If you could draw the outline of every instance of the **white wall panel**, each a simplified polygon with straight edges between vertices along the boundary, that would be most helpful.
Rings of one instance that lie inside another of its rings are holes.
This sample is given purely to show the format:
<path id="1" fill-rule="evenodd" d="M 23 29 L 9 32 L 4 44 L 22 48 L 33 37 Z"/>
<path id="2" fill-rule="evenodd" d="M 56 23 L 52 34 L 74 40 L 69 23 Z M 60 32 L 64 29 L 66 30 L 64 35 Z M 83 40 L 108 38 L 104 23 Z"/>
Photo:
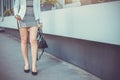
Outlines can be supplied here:
<path id="1" fill-rule="evenodd" d="M 120 45 L 120 31 L 119 33 L 120 27 L 120 1 L 113 1 L 115 2 L 111 2 L 103 3 L 99 4 L 89 5 L 78 7 L 69 8 L 56 10 L 45 12 L 42 13 L 43 24 L 44 26 L 43 28 L 45 33 L 56 35 L 71 37 L 75 38 L 84 39 L 88 40 L 101 42 L 113 44 L 117 44 Z"/>
<path id="2" fill-rule="evenodd" d="M 88 5 L 77 7 L 61 9 L 49 11 L 42 12 L 41 17 L 42 15 L 43 27 L 44 25 L 43 29 L 44 33 L 56 35 L 68 37 L 72 37 L 75 38 L 88 40 L 100 42 L 114 44 L 120 45 L 120 1 L 113 1 L 115 2 L 110 2 L 98 4 Z M 13 28 L 17 29 L 16 24 L 16 22 L 13 16 L 11 17 L 6 17 L 4 21 L 5 22 L 0 22 L 0 26 L 6 27 Z"/>

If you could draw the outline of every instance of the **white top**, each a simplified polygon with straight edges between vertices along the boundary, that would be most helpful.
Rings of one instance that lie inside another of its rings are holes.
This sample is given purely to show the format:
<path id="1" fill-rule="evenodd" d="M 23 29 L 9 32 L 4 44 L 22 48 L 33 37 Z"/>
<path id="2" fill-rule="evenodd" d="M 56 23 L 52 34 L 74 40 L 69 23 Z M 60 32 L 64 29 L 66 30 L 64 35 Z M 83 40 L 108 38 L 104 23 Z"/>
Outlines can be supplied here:
<path id="1" fill-rule="evenodd" d="M 24 17 L 26 12 L 26 0 L 15 0 L 14 11 L 14 15 L 19 15 L 21 17 L 22 21 Z M 38 20 L 38 18 L 41 22 L 40 17 L 41 10 L 40 7 L 40 0 L 33 0 L 33 4 L 34 14 L 35 20 Z"/>

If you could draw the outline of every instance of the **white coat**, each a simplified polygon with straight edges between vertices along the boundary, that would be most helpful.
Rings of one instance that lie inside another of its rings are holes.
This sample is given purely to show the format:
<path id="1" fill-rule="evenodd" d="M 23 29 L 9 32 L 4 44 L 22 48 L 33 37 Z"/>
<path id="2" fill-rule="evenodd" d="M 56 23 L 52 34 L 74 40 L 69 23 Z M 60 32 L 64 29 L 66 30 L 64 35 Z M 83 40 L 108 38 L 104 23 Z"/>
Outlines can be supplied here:
<path id="1" fill-rule="evenodd" d="M 14 11 L 14 15 L 19 15 L 23 21 L 26 11 L 26 0 L 15 0 Z M 40 5 L 40 0 L 33 0 L 33 7 L 34 11 L 33 9 L 34 13 L 35 20 L 40 20 L 40 12 L 41 14 Z"/>

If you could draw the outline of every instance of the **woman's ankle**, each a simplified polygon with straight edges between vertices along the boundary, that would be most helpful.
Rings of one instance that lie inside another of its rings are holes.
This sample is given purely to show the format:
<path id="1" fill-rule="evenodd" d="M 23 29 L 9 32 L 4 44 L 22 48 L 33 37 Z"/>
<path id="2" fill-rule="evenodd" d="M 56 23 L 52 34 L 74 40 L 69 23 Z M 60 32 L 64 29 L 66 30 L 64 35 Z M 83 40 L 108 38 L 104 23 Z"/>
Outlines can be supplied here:
<path id="1" fill-rule="evenodd" d="M 32 70 L 33 72 L 37 72 L 37 65 L 32 65 Z"/>
<path id="2" fill-rule="evenodd" d="M 25 64 L 24 67 L 24 69 L 30 69 L 30 65 L 29 64 Z"/>

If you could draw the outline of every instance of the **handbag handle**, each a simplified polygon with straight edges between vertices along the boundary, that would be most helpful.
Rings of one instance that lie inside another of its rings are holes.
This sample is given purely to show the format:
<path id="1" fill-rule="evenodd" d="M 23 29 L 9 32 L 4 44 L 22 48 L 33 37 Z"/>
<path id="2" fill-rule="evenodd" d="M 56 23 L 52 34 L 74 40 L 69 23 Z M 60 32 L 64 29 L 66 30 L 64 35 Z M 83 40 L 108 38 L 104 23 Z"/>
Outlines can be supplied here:
<path id="1" fill-rule="evenodd" d="M 41 39 L 39 38 L 44 39 L 42 29 L 38 28 L 38 37 L 37 35 L 38 39 L 39 40 Z M 42 51 L 40 55 L 38 56 L 37 54 L 37 61 L 40 60 L 42 55 L 43 55 L 44 51 L 45 48 L 42 48 Z"/>
<path id="2" fill-rule="evenodd" d="M 43 37 L 43 33 L 42 29 L 38 28 L 38 35 L 40 35 L 40 37 Z"/>

